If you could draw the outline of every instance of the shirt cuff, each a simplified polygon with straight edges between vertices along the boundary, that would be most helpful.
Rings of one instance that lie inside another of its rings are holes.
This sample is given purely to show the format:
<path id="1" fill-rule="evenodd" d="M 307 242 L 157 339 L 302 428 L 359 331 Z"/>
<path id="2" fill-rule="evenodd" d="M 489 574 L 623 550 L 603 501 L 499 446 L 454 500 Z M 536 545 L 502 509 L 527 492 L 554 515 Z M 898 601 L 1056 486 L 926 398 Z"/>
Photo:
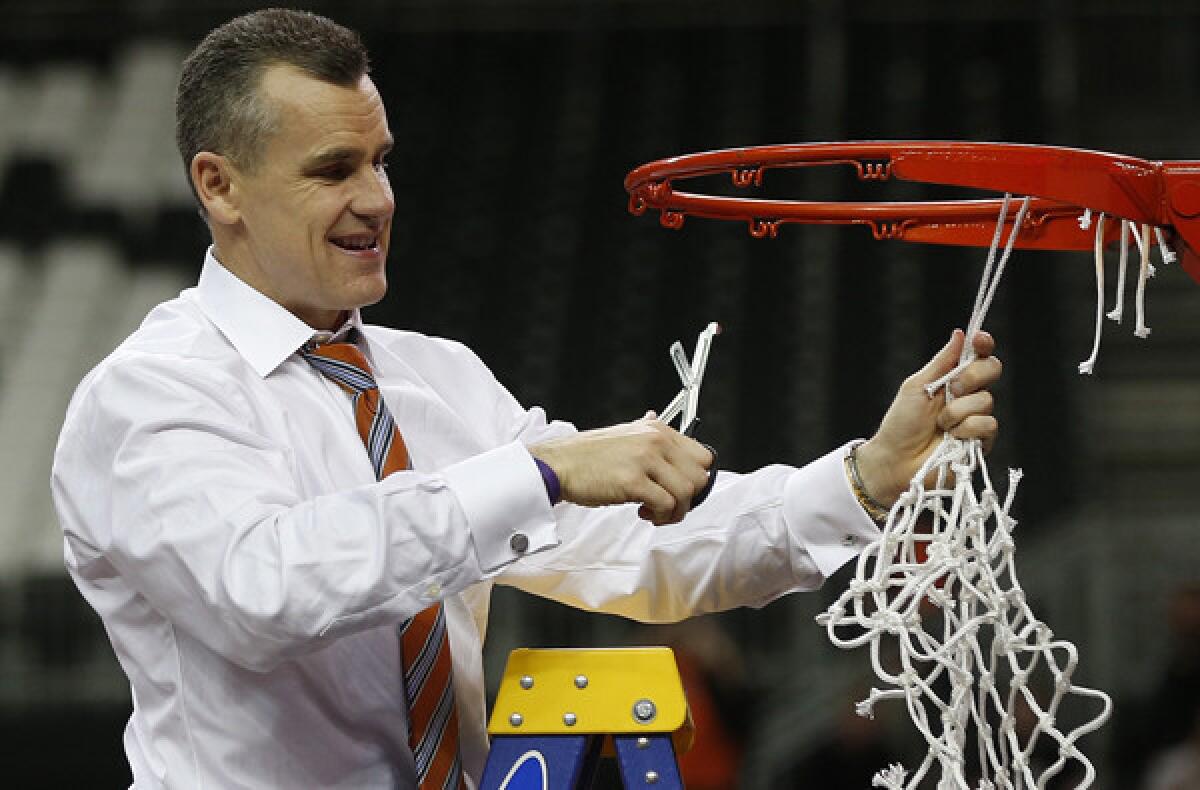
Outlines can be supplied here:
<path id="1" fill-rule="evenodd" d="M 482 572 L 491 574 L 523 556 L 556 546 L 560 541 L 542 477 L 532 457 L 522 443 L 514 442 L 494 449 L 448 467 L 441 472 L 465 511 L 477 558 Z"/>
<path id="2" fill-rule="evenodd" d="M 850 442 L 794 472 L 784 487 L 783 510 L 788 528 L 793 537 L 806 551 L 821 574 L 827 578 L 856 556 L 867 546 L 880 539 L 880 530 L 858 503 L 845 473 L 844 460 L 854 443 Z"/>

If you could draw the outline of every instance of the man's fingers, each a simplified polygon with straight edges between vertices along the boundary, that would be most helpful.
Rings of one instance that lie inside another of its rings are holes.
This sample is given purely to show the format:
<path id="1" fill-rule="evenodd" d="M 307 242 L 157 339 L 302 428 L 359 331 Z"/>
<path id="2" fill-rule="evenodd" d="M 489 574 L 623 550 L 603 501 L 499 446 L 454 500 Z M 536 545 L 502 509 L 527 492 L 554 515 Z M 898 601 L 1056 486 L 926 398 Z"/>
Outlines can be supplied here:
<path id="1" fill-rule="evenodd" d="M 978 359 L 969 365 L 953 382 L 953 391 L 955 395 L 964 395 L 988 388 L 1000 378 L 1002 371 L 1002 363 L 995 357 L 989 356 Z"/>
<path id="2" fill-rule="evenodd" d="M 694 439 L 680 435 L 680 438 L 684 440 L 682 447 L 687 459 L 694 464 L 698 464 L 704 470 L 710 470 L 713 465 L 715 460 L 715 456 L 712 450 L 702 443 Z"/>
<path id="3" fill-rule="evenodd" d="M 676 499 L 670 492 L 647 477 L 643 484 L 639 486 L 632 492 L 631 501 L 642 502 L 639 512 L 641 517 L 658 525 L 669 523 L 670 518 L 676 509 Z"/>
<path id="4" fill-rule="evenodd" d="M 687 504 L 696 491 L 696 486 L 692 478 L 691 470 L 685 470 L 664 461 L 648 470 L 649 478 L 672 497 L 672 511 L 679 502 Z"/>
<path id="5" fill-rule="evenodd" d="M 955 438 L 964 439 L 979 439 L 983 441 L 985 449 L 989 449 L 998 431 L 998 422 L 995 417 L 988 415 L 975 414 L 967 417 L 957 424 L 950 432 Z"/>
<path id="6" fill-rule="evenodd" d="M 984 390 L 954 399 L 940 412 L 937 422 L 939 428 L 943 431 L 951 431 L 967 418 L 973 415 L 990 415 L 994 407 L 994 398 L 989 391 Z"/>
<path id="7" fill-rule="evenodd" d="M 690 508 L 689 502 L 690 497 L 678 493 L 665 486 L 653 483 L 638 499 L 644 500 L 638 512 L 641 517 L 657 526 L 676 523 L 683 519 Z"/>
<path id="8" fill-rule="evenodd" d="M 659 514 L 659 519 L 654 523 L 674 523 L 680 521 L 691 508 L 693 499 L 707 485 L 709 473 L 707 469 L 713 459 L 712 453 L 701 445 L 697 454 L 690 445 L 695 444 L 692 440 L 687 439 L 687 444 L 679 447 L 676 452 L 664 458 L 647 470 L 650 478 L 674 499 L 674 507 L 669 515 Z"/>
<path id="9" fill-rule="evenodd" d="M 703 444 L 696 440 L 677 431 L 673 428 L 662 423 L 655 423 L 664 438 L 669 440 L 669 446 L 663 450 L 664 456 L 669 459 L 672 464 L 682 467 L 698 464 L 706 470 L 711 467 L 715 459 L 713 453 Z"/>
<path id="10" fill-rule="evenodd" d="M 980 330 L 974 335 L 973 342 L 973 348 L 977 357 L 984 358 L 991 356 L 995 348 L 995 342 L 993 337 L 986 331 Z"/>
<path id="11" fill-rule="evenodd" d="M 955 328 L 950 339 L 925 366 L 911 378 L 922 387 L 939 379 L 955 368 L 959 363 L 965 338 L 963 331 Z M 975 333 L 972 347 L 979 362 L 990 358 L 995 346 L 994 338 L 987 332 L 980 330 Z M 990 366 L 981 371 L 976 371 L 975 376 L 978 380 L 963 388 L 963 393 L 982 388 L 999 376 L 999 367 L 993 371 Z M 956 382 L 962 382 L 972 368 L 970 367 L 956 378 Z"/>

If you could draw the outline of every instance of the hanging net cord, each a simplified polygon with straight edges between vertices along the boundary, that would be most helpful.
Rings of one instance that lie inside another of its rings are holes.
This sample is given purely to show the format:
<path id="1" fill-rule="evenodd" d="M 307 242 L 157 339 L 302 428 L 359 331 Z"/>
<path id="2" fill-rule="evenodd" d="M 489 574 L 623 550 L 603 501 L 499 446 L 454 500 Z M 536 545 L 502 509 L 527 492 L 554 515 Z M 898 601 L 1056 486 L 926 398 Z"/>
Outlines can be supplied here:
<path id="1" fill-rule="evenodd" d="M 1096 308 L 1093 345 L 1090 357 L 1078 364 L 1080 374 L 1093 374 L 1099 355 L 1104 315 L 1120 324 L 1124 313 L 1124 300 L 1129 248 L 1129 238 L 1131 234 L 1137 243 L 1140 259 L 1138 278 L 1135 294 L 1135 324 L 1134 335 L 1143 339 L 1150 336 L 1152 330 L 1146 325 L 1145 310 L 1146 283 L 1157 274 L 1155 267 L 1150 263 L 1151 233 L 1153 233 L 1164 265 L 1176 261 L 1176 254 L 1167 245 L 1162 229 L 1143 224 L 1138 225 L 1128 220 L 1121 219 L 1118 271 L 1113 308 L 1107 313 L 1103 312 L 1104 289 L 1104 254 L 1103 231 L 1106 215 L 1100 212 L 1097 219 L 1094 247 L 1096 290 Z M 1085 230 L 1091 226 L 1091 210 L 1086 210 L 1079 220 L 1080 227 Z"/>
<path id="2" fill-rule="evenodd" d="M 899 764 L 876 773 L 872 786 L 893 790 L 913 790 L 937 765 L 938 790 L 1039 790 L 1074 761 L 1086 774 L 1076 788 L 1088 788 L 1096 778 L 1093 766 L 1075 743 L 1104 724 L 1111 712 L 1111 699 L 1103 692 L 1075 685 L 1070 681 L 1079 657 L 1073 643 L 1059 639 L 1034 615 L 1017 580 L 1012 532 L 1017 523 L 1009 514 L 1021 472 L 1010 469 L 1007 493 L 1002 501 L 993 488 L 979 439 L 960 440 L 946 434 L 890 511 L 880 539 L 859 556 L 854 577 L 838 600 L 817 618 L 835 646 L 845 649 L 869 646 L 873 670 L 885 688 L 873 688 L 856 709 L 860 716 L 873 717 L 875 704 L 883 700 L 903 700 L 911 721 L 929 746 L 922 763 L 911 773 Z M 932 397 L 941 387 L 948 402 L 953 397 L 947 386 L 974 358 L 972 337 L 981 328 L 1028 208 L 1028 197 L 1021 204 L 1002 254 L 996 258 L 1011 201 L 1006 195 L 968 326 L 959 366 L 927 389 Z M 1063 700 L 1072 695 L 1093 699 L 1101 710 L 1074 729 L 1064 733 L 1056 719 Z M 978 784 L 968 784 L 967 758 L 969 742 L 978 753 Z M 1048 764 L 1033 757 L 1037 745 L 1049 745 L 1053 758 Z"/>

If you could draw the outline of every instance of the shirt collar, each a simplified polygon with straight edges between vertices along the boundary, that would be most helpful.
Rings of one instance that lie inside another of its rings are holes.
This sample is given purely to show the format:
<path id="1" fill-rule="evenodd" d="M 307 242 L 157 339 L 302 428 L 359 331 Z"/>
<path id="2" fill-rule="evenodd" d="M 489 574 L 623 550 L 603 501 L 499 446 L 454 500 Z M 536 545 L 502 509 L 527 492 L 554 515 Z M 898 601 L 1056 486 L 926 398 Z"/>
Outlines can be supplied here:
<path id="1" fill-rule="evenodd" d="M 359 312 L 355 309 L 338 329 L 332 332 L 325 330 L 316 330 L 305 344 L 305 348 L 312 348 L 331 343 L 354 343 L 361 332 L 361 323 L 359 317 Z"/>
<path id="2" fill-rule="evenodd" d="M 227 269 L 218 261 L 211 246 L 207 251 L 196 292 L 200 307 L 237 351 L 261 377 L 265 378 L 289 357 L 319 333 L 283 307 L 249 285 Z M 351 329 L 362 330 L 360 311 L 355 308 L 346 324 L 332 336 L 336 339 Z"/>

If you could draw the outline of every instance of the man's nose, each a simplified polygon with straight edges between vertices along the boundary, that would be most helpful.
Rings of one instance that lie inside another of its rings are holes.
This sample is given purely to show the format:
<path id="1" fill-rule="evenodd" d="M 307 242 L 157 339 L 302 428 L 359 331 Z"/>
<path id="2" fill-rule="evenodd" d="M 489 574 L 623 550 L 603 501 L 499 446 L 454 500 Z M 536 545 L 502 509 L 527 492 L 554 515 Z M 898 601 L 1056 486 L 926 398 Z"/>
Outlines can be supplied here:
<path id="1" fill-rule="evenodd" d="M 360 217 L 381 220 L 390 217 L 394 210 L 394 197 L 387 174 L 381 169 L 372 167 L 365 170 L 357 180 L 356 189 L 351 205 L 351 210 Z"/>

